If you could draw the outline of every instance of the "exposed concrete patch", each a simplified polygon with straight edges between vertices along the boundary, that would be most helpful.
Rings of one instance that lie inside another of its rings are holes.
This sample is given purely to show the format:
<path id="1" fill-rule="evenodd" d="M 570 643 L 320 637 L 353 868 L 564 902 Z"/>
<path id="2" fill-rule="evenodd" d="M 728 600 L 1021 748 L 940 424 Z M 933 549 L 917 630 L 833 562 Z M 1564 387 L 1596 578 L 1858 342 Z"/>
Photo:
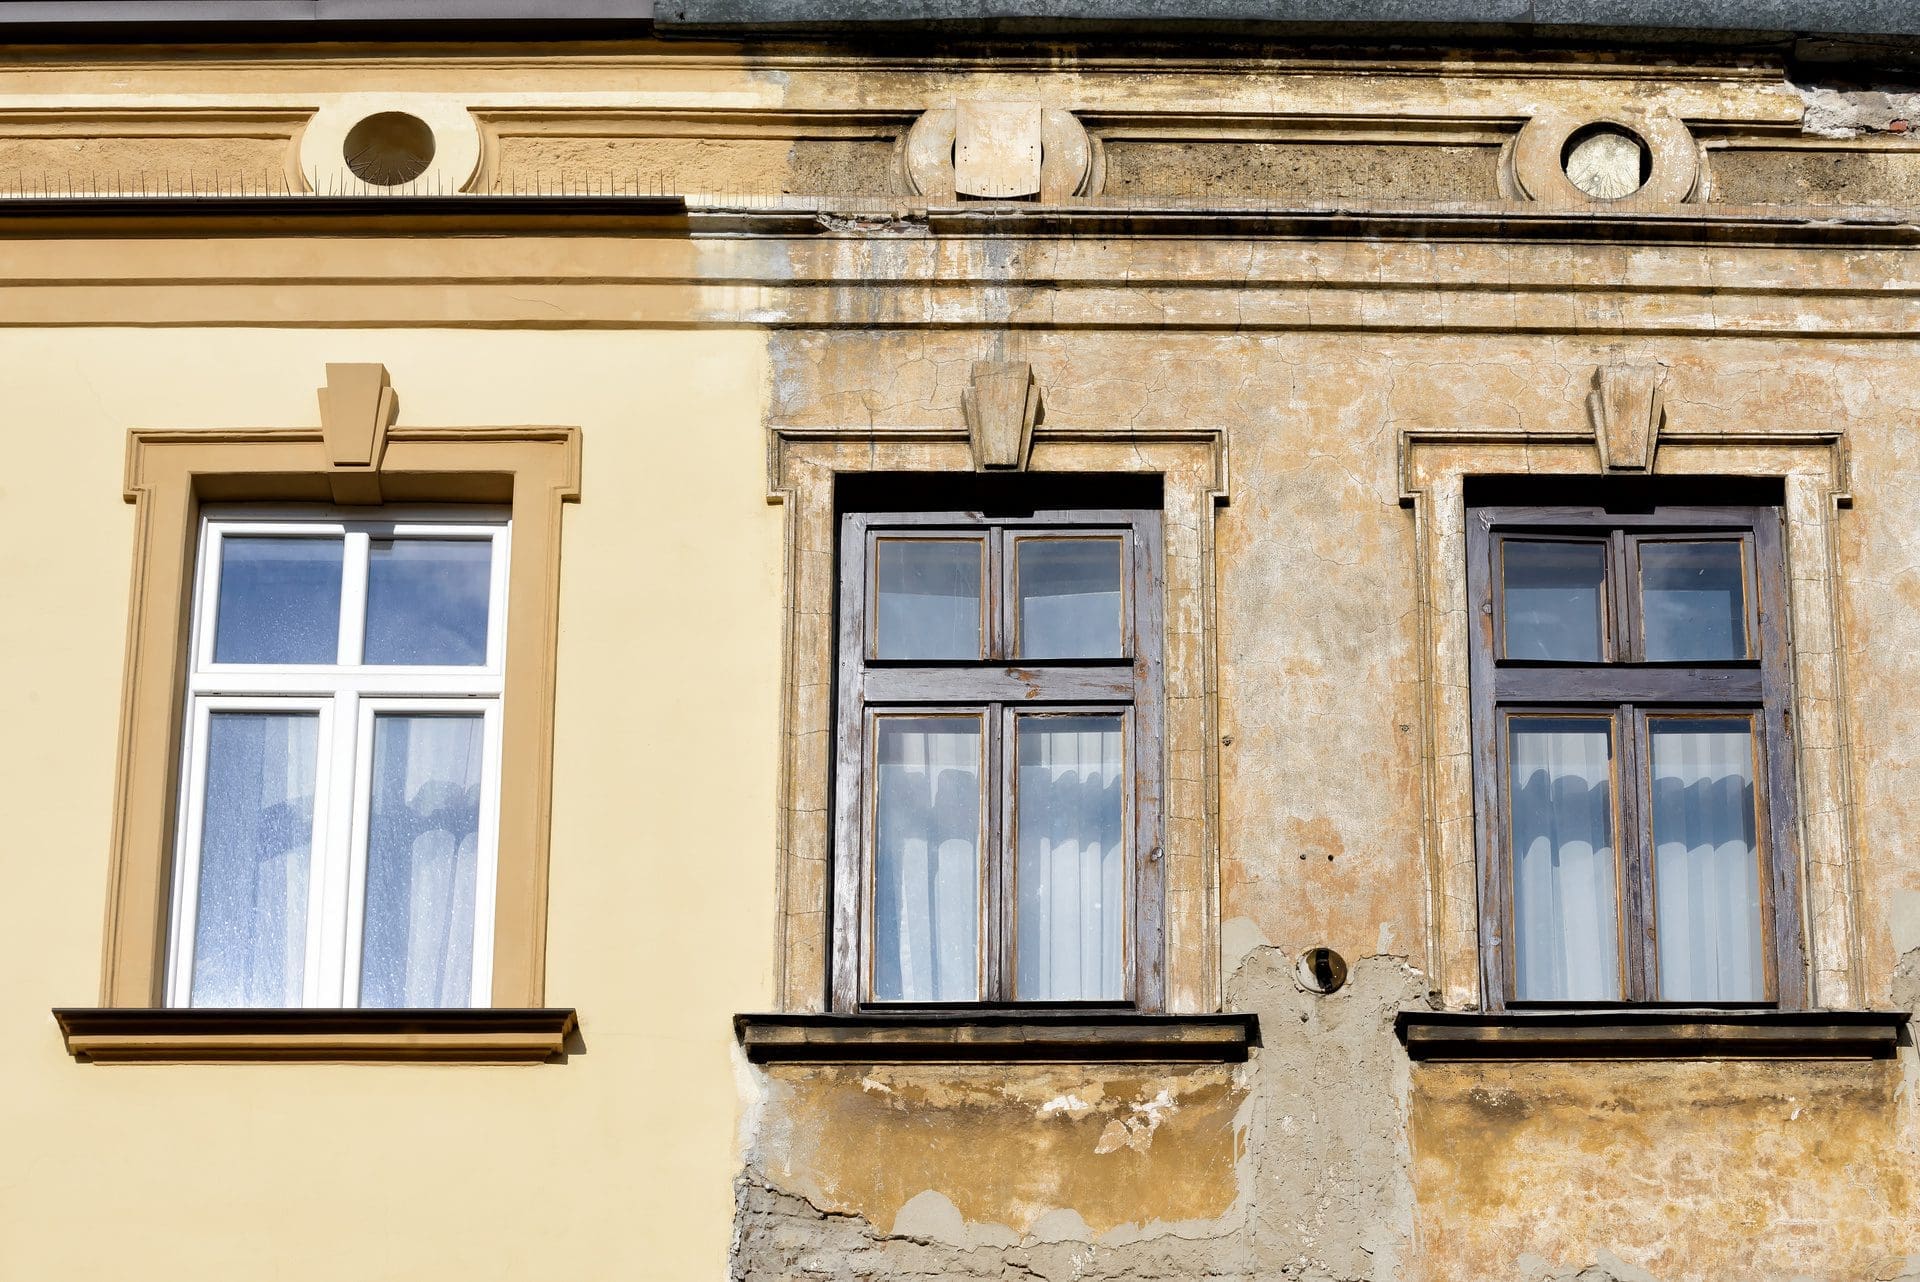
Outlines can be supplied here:
<path id="1" fill-rule="evenodd" d="M 1258 923 L 1249 917 L 1237 916 L 1223 922 L 1220 931 L 1222 965 L 1224 973 L 1231 976 L 1246 958 L 1260 948 L 1273 946 Z"/>
<path id="2" fill-rule="evenodd" d="M 1901 88 L 1839 89 L 1791 85 L 1807 105 L 1802 125 L 1805 132 L 1828 138 L 1852 138 L 1871 133 L 1901 133 L 1920 129 L 1920 92 Z"/>
<path id="3" fill-rule="evenodd" d="M 1397 958 L 1366 957 L 1355 961 L 1347 986 L 1328 996 L 1309 994 L 1299 987 L 1292 957 L 1277 949 L 1262 949 L 1248 958 L 1228 986 L 1229 1007 L 1260 1010 L 1263 1045 L 1255 1097 L 1257 1134 L 1267 1141 L 1254 1155 L 1250 1230 L 1257 1252 L 1280 1276 L 1319 1279 L 1397 1280 L 1411 1241 L 1414 1205 L 1406 1124 L 1408 1089 L 1404 1057 L 1396 1044 L 1391 1022 L 1398 1008 L 1423 1002 L 1425 985 L 1419 973 Z"/>
<path id="4" fill-rule="evenodd" d="M 1887 916 L 1895 954 L 1902 955 L 1920 947 L 1920 890 L 1896 890 L 1891 896 L 1891 905 Z"/>

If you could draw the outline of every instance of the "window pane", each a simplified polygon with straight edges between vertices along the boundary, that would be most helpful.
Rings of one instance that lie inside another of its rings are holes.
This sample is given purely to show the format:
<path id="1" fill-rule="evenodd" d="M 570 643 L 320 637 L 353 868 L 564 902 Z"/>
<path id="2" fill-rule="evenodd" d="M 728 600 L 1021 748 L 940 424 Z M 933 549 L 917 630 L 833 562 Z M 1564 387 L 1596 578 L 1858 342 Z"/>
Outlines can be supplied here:
<path id="1" fill-rule="evenodd" d="M 481 665 L 485 664 L 490 593 L 492 541 L 485 539 L 376 539 L 370 540 L 364 662 L 371 664 L 448 665 Z"/>
<path id="2" fill-rule="evenodd" d="M 1604 657 L 1604 592 L 1606 547 L 1598 543 L 1531 541 L 1508 539 L 1502 542 L 1504 626 L 1504 655 L 1508 658 L 1600 662 Z"/>
<path id="3" fill-rule="evenodd" d="M 1017 542 L 1017 577 L 1019 593 L 1018 655 L 1029 658 L 1111 657 L 1124 654 L 1121 620 L 1121 539 L 1022 539 Z"/>
<path id="4" fill-rule="evenodd" d="M 484 725 L 481 716 L 377 715 L 374 724 L 360 1002 L 366 1007 L 443 1007 L 471 1005 Z"/>
<path id="5" fill-rule="evenodd" d="M 1124 996 L 1125 864 L 1123 739 L 1121 718 L 1095 716 L 1019 717 L 1018 723 L 1016 914 L 1017 996 L 1025 1001 L 1118 1000 Z"/>
<path id="6" fill-rule="evenodd" d="M 900 659 L 976 659 L 982 656 L 981 597 L 984 542 L 977 540 L 926 540 L 882 539 L 877 541 L 876 657 Z"/>
<path id="7" fill-rule="evenodd" d="M 923 1002 L 979 999 L 979 926 L 981 883 L 981 729 L 977 717 L 883 717 L 877 720 L 872 969 L 873 995 L 876 1000 Z"/>
<path id="8" fill-rule="evenodd" d="M 1745 718 L 1712 720 L 1668 719 L 1650 721 L 1657 940 L 1661 998 L 1679 1001 L 1757 1001 L 1766 998 L 1751 725 Z"/>
<path id="9" fill-rule="evenodd" d="M 219 540 L 221 562 L 213 661 L 221 663 L 330 664 L 337 662 L 343 542 L 340 538 L 270 537 L 225 537 Z"/>
<path id="10" fill-rule="evenodd" d="M 1713 660 L 1747 657 L 1742 546 L 1738 541 L 1670 542 L 1644 542 L 1640 545 L 1645 651 L 1648 660 Z"/>
<path id="11" fill-rule="evenodd" d="M 296 1007 L 302 1004 L 317 761 L 318 717 L 314 714 L 216 712 L 209 715 L 205 792 L 200 844 L 190 1004 L 204 1007 Z"/>
<path id="12" fill-rule="evenodd" d="M 1515 718 L 1509 722 L 1509 804 L 1513 877 L 1515 995 L 1518 1000 L 1618 1000 L 1621 996 L 1613 818 L 1611 724 L 1597 719 Z"/>

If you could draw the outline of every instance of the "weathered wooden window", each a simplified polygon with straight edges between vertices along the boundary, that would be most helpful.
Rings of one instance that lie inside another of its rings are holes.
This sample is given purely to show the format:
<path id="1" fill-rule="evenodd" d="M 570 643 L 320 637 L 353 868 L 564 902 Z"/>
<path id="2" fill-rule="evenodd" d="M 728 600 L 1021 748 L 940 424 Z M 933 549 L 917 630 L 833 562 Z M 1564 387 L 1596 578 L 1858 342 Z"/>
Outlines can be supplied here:
<path id="1" fill-rule="evenodd" d="M 1163 1002 L 1160 734 L 1159 512 L 1140 509 L 845 512 L 840 520 L 833 1005 L 842 1011 L 877 1006 L 1102 1004 L 1157 1009 Z"/>
<path id="2" fill-rule="evenodd" d="M 1638 508 L 1477 506 L 1468 523 L 1476 798 L 1482 889 L 1481 941 L 1489 1005 L 1654 1003 L 1799 1006 L 1805 999 L 1788 719 L 1787 607 L 1779 509 L 1767 506 Z"/>

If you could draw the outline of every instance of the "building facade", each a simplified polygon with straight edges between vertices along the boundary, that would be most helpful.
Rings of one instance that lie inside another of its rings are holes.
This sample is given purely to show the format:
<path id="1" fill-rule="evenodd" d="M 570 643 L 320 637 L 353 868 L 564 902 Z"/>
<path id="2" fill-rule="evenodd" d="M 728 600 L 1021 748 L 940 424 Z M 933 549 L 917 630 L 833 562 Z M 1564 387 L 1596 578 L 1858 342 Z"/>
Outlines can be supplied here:
<path id="1" fill-rule="evenodd" d="M 0 1278 L 1246 1279 L 1885 1282 L 1920 1277 L 1920 848 L 1907 835 L 1920 730 L 1920 445 L 1920 12 L 1907 5 L 1479 6 L 1435 4 L 1359 24 L 1330 4 L 817 4 L 802 0 L 410 5 L 17 3 L 0 15 L 0 428 L 14 461 L 0 487 L 8 890 L 0 939 Z"/>

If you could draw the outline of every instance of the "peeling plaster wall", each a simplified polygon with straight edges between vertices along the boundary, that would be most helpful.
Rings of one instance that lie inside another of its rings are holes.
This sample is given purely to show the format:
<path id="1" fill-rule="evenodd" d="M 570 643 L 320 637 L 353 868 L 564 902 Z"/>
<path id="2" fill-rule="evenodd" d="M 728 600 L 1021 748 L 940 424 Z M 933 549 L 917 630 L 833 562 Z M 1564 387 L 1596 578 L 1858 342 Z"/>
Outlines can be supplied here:
<path id="1" fill-rule="evenodd" d="M 1390 1030 L 1395 1008 L 1426 1003 L 1421 841 L 1419 639 L 1411 516 L 1400 504 L 1396 456 L 1402 430 L 1484 426 L 1585 431 L 1587 382 L 1618 336 L 1020 331 L 1017 344 L 1045 390 L 1048 428 L 1065 432 L 1113 423 L 1223 425 L 1232 441 L 1232 500 L 1216 519 L 1222 888 L 1228 1009 L 1259 1011 L 1265 1044 L 1233 1077 L 1234 1123 L 1202 1134 L 1163 1128 L 1147 1153 L 1100 1152 L 1110 1122 L 1164 1087 L 1183 1107 L 1207 1097 L 1201 1070 L 1150 1078 L 1032 1068 L 911 1073 L 911 1108 L 893 1075 L 768 1073 L 768 1093 L 741 1185 L 735 1261 L 738 1276 L 1075 1278 L 1552 1279 L 1629 1282 L 1835 1282 L 1896 1277 L 1920 1244 L 1920 1147 L 1915 1141 L 1913 1060 L 1843 1064 L 1408 1065 Z M 1845 422 L 1852 433 L 1855 507 L 1841 518 L 1839 593 L 1847 630 L 1860 870 L 1865 991 L 1881 1005 L 1894 995 L 1893 941 L 1920 948 L 1920 870 L 1905 834 L 1910 756 L 1887 745 L 1920 737 L 1901 637 L 1920 627 L 1920 503 L 1904 484 L 1920 390 L 1907 374 L 1915 343 L 1668 336 L 1635 344 L 1667 365 L 1671 433 Z M 970 362 L 1000 352 L 1004 335 L 940 330 L 776 334 L 769 419 L 785 426 L 910 425 L 954 415 Z M 1316 943 L 1360 959 L 1351 987 L 1328 999 L 1300 991 L 1291 959 Z M 1100 1100 L 1108 1112 L 1065 1127 L 1035 1108 L 1050 1099 Z M 1020 309 L 1036 292 L 1016 282 L 1005 305 Z M 1817 270 L 1852 271 L 1840 255 Z"/>
<path id="2" fill-rule="evenodd" d="M 1002 1066 L 970 1069 L 777 1070 L 767 1073 L 759 1124 L 737 1192 L 734 1277 L 746 1280 L 970 1277 L 1017 1280 L 1301 1279 L 1316 1282 L 1390 1282 L 1408 1261 L 1414 1208 L 1405 1125 L 1408 1077 L 1390 1028 L 1393 1010 L 1420 995 L 1419 976 L 1390 959 L 1365 959 L 1347 989 L 1322 999 L 1299 988 L 1291 956 L 1261 948 L 1248 957 L 1229 985 L 1233 1008 L 1258 1011 L 1273 1041 L 1246 1066 L 1135 1071 Z"/>

